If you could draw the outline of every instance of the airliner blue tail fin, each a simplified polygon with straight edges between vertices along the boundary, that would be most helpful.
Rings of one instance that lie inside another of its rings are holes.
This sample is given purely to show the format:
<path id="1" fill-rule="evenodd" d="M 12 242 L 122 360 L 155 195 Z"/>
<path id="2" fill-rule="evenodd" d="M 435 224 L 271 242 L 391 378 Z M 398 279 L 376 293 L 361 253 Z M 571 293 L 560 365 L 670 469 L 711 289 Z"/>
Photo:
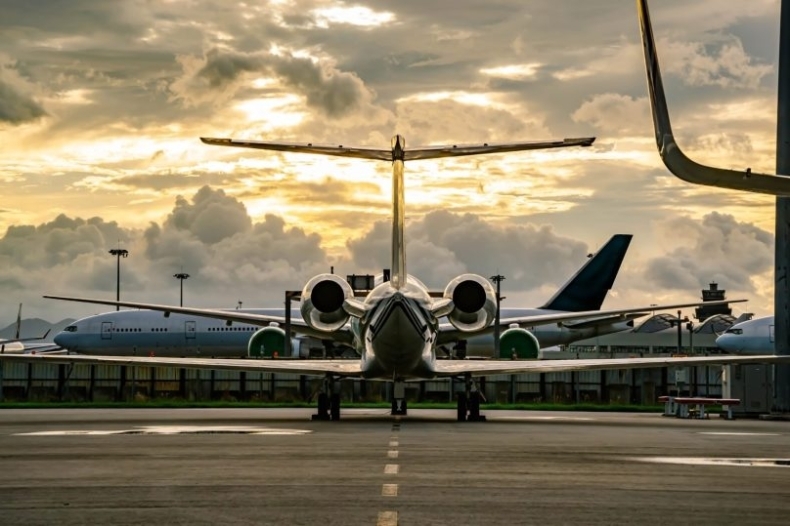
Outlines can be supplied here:
<path id="1" fill-rule="evenodd" d="M 629 234 L 617 234 L 612 237 L 569 281 L 565 283 L 541 309 L 576 312 L 600 309 L 608 292 L 612 287 L 633 236 Z"/>

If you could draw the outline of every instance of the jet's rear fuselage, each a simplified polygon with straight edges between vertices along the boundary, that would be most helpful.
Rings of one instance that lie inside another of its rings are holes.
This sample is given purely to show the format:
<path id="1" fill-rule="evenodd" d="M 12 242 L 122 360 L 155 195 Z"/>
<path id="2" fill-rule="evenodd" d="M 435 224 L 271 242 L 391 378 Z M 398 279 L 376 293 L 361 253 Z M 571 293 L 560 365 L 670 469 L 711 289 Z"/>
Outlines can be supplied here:
<path id="1" fill-rule="evenodd" d="M 424 285 L 409 275 L 406 284 L 397 289 L 387 283 L 383 283 L 375 288 L 364 301 L 370 308 L 364 317 L 353 326 L 357 334 L 357 341 L 363 356 L 363 376 L 370 378 L 390 378 L 429 377 L 433 369 L 432 364 L 435 359 L 434 344 L 439 323 L 430 311 L 431 299 Z"/>

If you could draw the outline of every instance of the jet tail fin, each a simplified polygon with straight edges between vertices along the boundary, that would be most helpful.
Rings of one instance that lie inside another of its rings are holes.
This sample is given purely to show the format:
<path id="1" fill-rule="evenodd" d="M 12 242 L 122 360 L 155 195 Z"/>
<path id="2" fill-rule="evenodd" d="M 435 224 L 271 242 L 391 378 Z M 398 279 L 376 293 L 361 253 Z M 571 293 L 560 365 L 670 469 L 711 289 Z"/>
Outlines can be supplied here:
<path id="1" fill-rule="evenodd" d="M 18 314 L 16 322 L 15 339 L 19 339 L 20 338 L 21 326 L 21 321 L 22 303 L 20 303 L 19 306 L 18 310 Z"/>
<path id="2" fill-rule="evenodd" d="M 571 279 L 562 286 L 546 304 L 539 308 L 543 309 L 574 312 L 596 310 L 600 309 L 608 292 L 612 287 L 633 236 L 629 234 L 617 234 L 612 237 L 599 251 L 582 266 Z"/>

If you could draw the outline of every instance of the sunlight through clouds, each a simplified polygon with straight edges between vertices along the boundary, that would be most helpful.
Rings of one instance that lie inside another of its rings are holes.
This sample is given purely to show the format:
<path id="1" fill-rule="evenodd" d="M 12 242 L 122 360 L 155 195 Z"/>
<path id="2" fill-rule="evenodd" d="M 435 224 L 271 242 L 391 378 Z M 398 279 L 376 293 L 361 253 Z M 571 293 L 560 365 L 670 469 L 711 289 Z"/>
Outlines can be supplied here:
<path id="1" fill-rule="evenodd" d="M 491 68 L 484 68 L 479 71 L 483 74 L 494 77 L 499 77 L 514 80 L 522 80 L 534 76 L 543 65 L 539 63 L 532 63 L 528 64 L 523 64 L 503 66 Z"/>
<path id="2" fill-rule="evenodd" d="M 387 11 L 376 11 L 364 6 L 346 6 L 342 4 L 336 6 L 316 9 L 312 11 L 318 27 L 326 28 L 334 24 L 344 24 L 362 27 L 368 29 L 384 25 L 395 20 L 394 13 Z"/>
<path id="3" fill-rule="evenodd" d="M 236 103 L 234 109 L 242 112 L 248 122 L 260 122 L 264 125 L 262 129 L 266 131 L 271 131 L 283 128 L 293 128 L 305 120 L 306 116 L 302 111 L 295 111 L 295 107 L 302 102 L 301 98 L 292 94 L 252 99 Z"/>
<path id="4" fill-rule="evenodd" d="M 41 0 L 42 18 L 25 2 L 4 3 L 0 29 L 0 297 L 30 303 L 30 315 L 54 313 L 66 307 L 43 304 L 20 262 L 7 257 L 17 240 L 4 232 L 69 230 L 65 218 L 114 222 L 133 239 L 132 256 L 141 258 L 137 277 L 141 301 L 160 291 L 145 279 L 145 272 L 161 272 L 182 253 L 210 262 L 204 274 L 189 285 L 208 294 L 239 288 L 232 261 L 224 261 L 214 247 L 197 245 L 189 232 L 167 230 L 167 218 L 186 202 L 197 208 L 219 203 L 220 211 L 235 210 L 251 230 L 235 231 L 216 213 L 211 220 L 234 234 L 224 241 L 238 255 L 254 250 L 260 266 L 239 256 L 255 283 L 274 290 L 301 285 L 303 277 L 334 262 L 359 271 L 355 240 L 386 240 L 391 201 L 390 163 L 206 146 L 199 136 L 387 148 L 393 134 L 405 135 L 408 147 L 598 137 L 593 147 L 406 163 L 407 221 L 423 247 L 445 255 L 448 247 L 422 238 L 426 217 L 482 228 L 494 239 L 511 227 L 538 239 L 549 229 L 555 242 L 572 244 L 580 252 L 619 232 L 635 235 L 618 287 L 625 303 L 657 287 L 645 274 L 648 262 L 665 254 L 653 241 L 656 232 L 682 217 L 685 225 L 702 224 L 713 211 L 729 216 L 745 230 L 773 231 L 773 199 L 691 186 L 667 173 L 657 153 L 646 90 L 640 38 L 633 5 L 611 0 L 591 4 L 569 0 L 478 2 L 460 0 L 448 6 L 428 2 L 358 3 L 329 0 L 246 2 L 232 9 L 207 0 L 148 2 L 83 3 L 77 10 L 69 3 Z M 779 5 L 769 0 L 759 2 L 663 0 L 651 6 L 676 137 L 685 152 L 700 162 L 769 172 L 774 170 L 777 24 Z M 755 298 L 753 305 L 768 305 L 772 294 L 771 272 L 759 267 L 753 276 L 735 272 L 726 289 Z M 524 301 L 554 285 L 508 278 L 508 297 Z M 142 261 L 149 246 L 142 232 L 155 237 L 154 223 L 160 230 L 159 248 L 168 258 Z M 93 279 L 82 270 L 63 266 L 56 271 L 82 284 Z M 708 220 L 705 232 L 717 235 L 732 222 Z M 267 250 L 273 240 L 279 254 L 306 264 L 284 264 Z M 443 268 L 461 268 L 471 263 L 455 255 Z M 101 270 L 106 247 L 96 245 L 96 268 Z M 439 276 L 417 253 L 415 266 Z M 534 246 L 535 257 L 550 257 L 551 249 Z"/>

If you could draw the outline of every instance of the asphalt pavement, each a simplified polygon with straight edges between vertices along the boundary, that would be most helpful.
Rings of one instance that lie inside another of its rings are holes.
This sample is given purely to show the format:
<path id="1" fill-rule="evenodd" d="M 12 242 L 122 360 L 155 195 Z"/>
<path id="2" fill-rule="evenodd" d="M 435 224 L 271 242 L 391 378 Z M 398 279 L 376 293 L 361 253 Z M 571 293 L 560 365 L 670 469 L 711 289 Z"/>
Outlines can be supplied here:
<path id="1" fill-rule="evenodd" d="M 340 422 L 312 422 L 306 409 L 44 409 L 36 410 L 0 410 L 0 523 L 33 525 L 130 524 L 458 525 L 475 524 L 790 524 L 790 465 L 790 423 L 747 420 L 682 420 L 651 414 L 489 411 L 486 423 L 455 423 L 453 410 L 413 410 L 400 420 L 381 410 L 345 410 Z"/>

